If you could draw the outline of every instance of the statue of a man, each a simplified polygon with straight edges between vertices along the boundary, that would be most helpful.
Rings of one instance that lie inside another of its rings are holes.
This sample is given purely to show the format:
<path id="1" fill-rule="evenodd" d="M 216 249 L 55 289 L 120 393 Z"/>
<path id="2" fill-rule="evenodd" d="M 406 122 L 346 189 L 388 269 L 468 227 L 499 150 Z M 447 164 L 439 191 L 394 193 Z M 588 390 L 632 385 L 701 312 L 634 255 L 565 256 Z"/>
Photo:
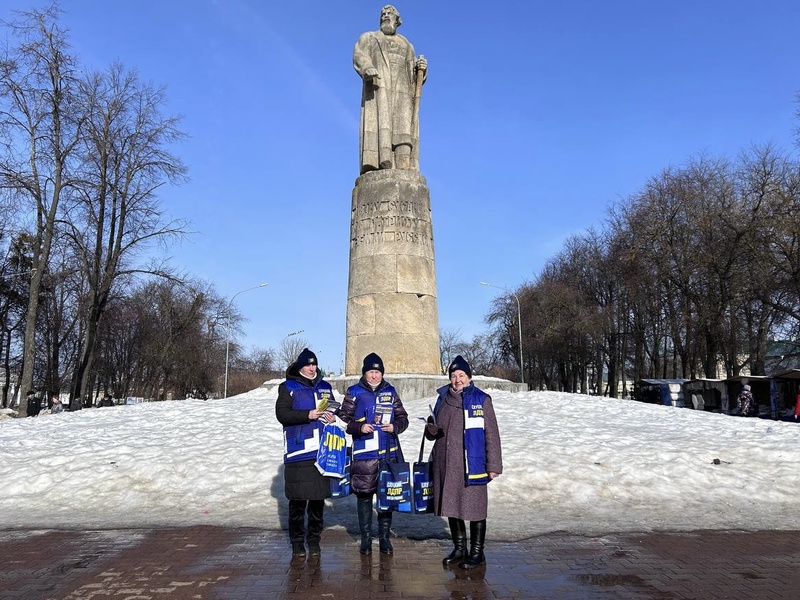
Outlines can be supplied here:
<path id="1" fill-rule="evenodd" d="M 394 6 L 386 5 L 381 11 L 379 30 L 363 33 L 356 43 L 353 57 L 354 67 L 363 80 L 360 137 L 360 174 L 377 169 L 418 169 L 418 111 L 421 86 L 427 75 L 427 63 L 424 57 L 417 58 L 412 44 L 396 31 L 402 22 L 399 13 Z"/>

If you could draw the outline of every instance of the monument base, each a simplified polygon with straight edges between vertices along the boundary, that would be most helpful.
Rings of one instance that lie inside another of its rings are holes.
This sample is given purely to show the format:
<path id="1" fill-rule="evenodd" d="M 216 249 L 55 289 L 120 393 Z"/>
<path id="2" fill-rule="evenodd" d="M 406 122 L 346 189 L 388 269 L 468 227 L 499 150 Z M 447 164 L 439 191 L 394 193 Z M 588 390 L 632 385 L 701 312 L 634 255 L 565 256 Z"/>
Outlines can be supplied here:
<path id="1" fill-rule="evenodd" d="M 346 333 L 345 374 L 360 375 L 364 357 L 373 351 L 381 356 L 388 374 L 436 374 L 441 372 L 438 317 L 430 198 L 425 178 L 419 172 L 387 169 L 368 172 L 358 178 L 352 197 L 351 234 Z"/>
<path id="2" fill-rule="evenodd" d="M 435 398 L 437 389 L 449 383 L 447 376 L 403 374 L 386 376 L 386 378 L 397 390 L 402 400 L 416 400 L 424 398 Z M 475 376 L 472 380 L 475 385 L 485 391 L 493 389 L 510 392 L 521 392 L 528 391 L 527 384 L 512 382 L 508 380 L 490 377 Z M 356 384 L 361 376 L 349 375 L 324 378 L 329 382 L 336 392 L 337 399 L 341 400 L 349 386 Z M 277 388 L 283 380 L 271 380 L 263 384 L 261 388 L 267 388 L 270 396 L 273 392 L 277 398 Z"/>

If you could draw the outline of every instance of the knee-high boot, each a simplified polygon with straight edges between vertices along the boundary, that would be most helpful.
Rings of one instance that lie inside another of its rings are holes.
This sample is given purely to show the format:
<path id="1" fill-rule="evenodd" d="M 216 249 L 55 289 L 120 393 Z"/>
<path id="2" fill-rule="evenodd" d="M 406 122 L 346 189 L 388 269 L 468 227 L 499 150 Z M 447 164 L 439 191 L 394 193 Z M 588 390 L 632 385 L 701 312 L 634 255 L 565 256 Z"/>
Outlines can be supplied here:
<path id="1" fill-rule="evenodd" d="M 373 514 L 372 505 L 372 496 L 363 497 L 359 496 L 357 499 L 357 511 L 360 534 L 361 534 L 361 540 L 359 552 L 365 555 L 371 554 L 372 536 L 372 518 Z"/>
<path id="2" fill-rule="evenodd" d="M 323 519 L 324 509 L 324 500 L 313 500 L 308 502 L 307 514 L 308 518 L 308 528 L 306 538 L 308 545 L 310 554 L 320 554 L 320 541 L 324 523 Z"/>
<path id="3" fill-rule="evenodd" d="M 305 517 L 307 502 L 302 500 L 290 500 L 289 505 L 288 526 L 293 555 L 305 555 Z"/>
<path id="4" fill-rule="evenodd" d="M 463 569 L 473 569 L 481 565 L 485 564 L 484 548 L 486 529 L 486 520 L 479 521 L 470 521 L 470 549 L 469 554 L 465 560 L 458 565 Z"/>
<path id="5" fill-rule="evenodd" d="M 393 547 L 389 539 L 392 520 L 392 511 L 387 512 L 378 512 L 379 549 L 382 554 L 390 555 L 393 554 Z"/>
<path id="6" fill-rule="evenodd" d="M 443 559 L 443 566 L 447 567 L 460 562 L 466 557 L 466 529 L 465 520 L 449 517 L 448 521 L 450 528 L 454 548 L 448 556 Z"/>

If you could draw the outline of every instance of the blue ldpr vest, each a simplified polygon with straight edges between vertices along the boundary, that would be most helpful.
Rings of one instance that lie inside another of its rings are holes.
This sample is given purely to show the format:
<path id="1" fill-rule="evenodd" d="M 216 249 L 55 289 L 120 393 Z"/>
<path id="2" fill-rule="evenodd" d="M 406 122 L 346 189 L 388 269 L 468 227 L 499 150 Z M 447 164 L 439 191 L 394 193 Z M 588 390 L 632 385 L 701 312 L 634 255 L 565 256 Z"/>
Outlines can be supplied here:
<path id="1" fill-rule="evenodd" d="M 486 452 L 483 404 L 488 395 L 471 384 L 462 390 L 462 406 L 464 414 L 465 480 L 466 486 L 479 485 L 486 485 L 490 480 L 486 467 Z M 434 417 L 438 418 L 440 408 L 448 392 L 449 386 L 445 386 L 437 390 L 439 395 L 434 410 Z"/>
<path id="2" fill-rule="evenodd" d="M 377 427 L 376 416 L 384 424 L 394 422 L 394 403 L 396 396 L 396 391 L 394 387 L 384 381 L 377 390 L 373 391 L 358 384 L 352 386 L 346 391 L 353 397 L 355 406 L 353 420 L 360 423 L 370 423 L 376 425 L 375 431 L 371 435 L 353 436 L 352 456 L 354 460 L 379 459 L 388 458 L 395 455 L 397 451 L 396 436 L 384 432 Z"/>
<path id="3" fill-rule="evenodd" d="M 324 426 L 323 422 L 317 420 L 305 424 L 284 426 L 284 464 L 316 459 L 321 440 L 321 436 Z M 308 411 L 315 409 L 321 399 L 332 399 L 332 389 L 329 383 L 321 379 L 313 387 L 294 380 L 287 380 L 285 384 L 292 397 L 292 409 Z"/>

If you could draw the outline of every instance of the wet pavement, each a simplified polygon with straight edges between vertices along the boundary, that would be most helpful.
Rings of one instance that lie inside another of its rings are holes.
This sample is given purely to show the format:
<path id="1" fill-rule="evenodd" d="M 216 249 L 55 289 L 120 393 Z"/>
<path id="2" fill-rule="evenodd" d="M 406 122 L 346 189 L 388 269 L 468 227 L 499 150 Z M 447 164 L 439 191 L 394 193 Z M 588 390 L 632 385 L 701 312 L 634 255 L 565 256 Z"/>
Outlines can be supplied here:
<path id="1" fill-rule="evenodd" d="M 377 552 L 377 542 L 372 555 L 364 558 L 358 552 L 358 537 L 340 528 L 324 531 L 321 556 L 291 558 L 286 533 L 256 529 L 201 526 L 184 528 L 89 531 L 0 531 L 0 598 L 27 600 L 79 600 L 222 599 L 226 600 L 313 599 L 489 599 L 502 598 L 615 599 L 712 599 L 723 598 L 768 600 L 800 598 L 800 531 L 615 534 L 599 536 L 551 534 L 516 542 L 487 541 L 487 565 L 471 572 L 442 568 L 441 559 L 451 548 L 445 539 L 415 540 L 394 536 L 394 556 L 386 557 Z"/>

